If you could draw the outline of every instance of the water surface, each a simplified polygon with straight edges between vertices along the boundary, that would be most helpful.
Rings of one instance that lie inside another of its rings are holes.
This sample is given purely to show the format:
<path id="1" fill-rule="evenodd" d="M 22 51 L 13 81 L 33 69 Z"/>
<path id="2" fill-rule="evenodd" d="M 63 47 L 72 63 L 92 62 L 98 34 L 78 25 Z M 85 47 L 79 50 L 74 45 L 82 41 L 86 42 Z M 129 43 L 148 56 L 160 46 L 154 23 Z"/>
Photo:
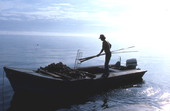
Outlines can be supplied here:
<path id="1" fill-rule="evenodd" d="M 83 98 L 76 100 L 67 98 L 63 98 L 60 100 L 65 100 L 64 102 L 52 100 L 51 103 L 48 97 L 41 98 L 41 97 L 33 98 L 35 97 L 26 97 L 29 95 L 15 94 L 14 93 L 8 80 L 5 76 L 3 69 L 4 66 L 9 66 L 22 68 L 35 69 L 39 68 L 41 66 L 45 66 L 53 62 L 57 63 L 61 61 L 65 64 L 73 68 L 75 60 L 77 51 L 79 48 L 83 53 L 84 57 L 93 55 L 97 54 L 100 50 L 101 46 L 101 42 L 98 38 L 82 37 L 65 37 L 25 36 L 0 36 L 0 110 L 10 110 L 21 107 L 18 105 L 21 104 L 25 106 L 25 111 L 28 107 L 31 109 L 38 108 L 36 109 L 42 110 L 46 108 L 49 110 L 70 111 L 89 111 L 93 110 L 96 111 L 106 109 L 106 110 L 113 109 L 118 110 L 122 110 L 126 108 L 136 108 L 141 109 L 141 106 L 151 110 L 155 110 L 170 111 L 170 84 L 169 80 L 170 76 L 170 59 L 169 55 L 166 55 L 153 52 L 149 49 L 136 46 L 135 50 L 140 51 L 137 53 L 130 53 L 118 54 L 112 55 L 111 63 L 115 63 L 121 55 L 122 60 L 122 64 L 125 64 L 126 59 L 133 58 L 137 58 L 139 68 L 148 70 L 148 72 L 144 75 L 142 83 L 136 84 L 130 87 L 125 87 L 114 89 L 104 92 L 98 93 L 87 98 Z M 82 63 L 81 66 L 99 65 L 104 63 L 104 57 L 99 57 L 92 60 Z M 121 43 L 115 40 L 111 40 L 112 46 L 112 51 L 119 48 L 128 47 L 128 45 Z"/>

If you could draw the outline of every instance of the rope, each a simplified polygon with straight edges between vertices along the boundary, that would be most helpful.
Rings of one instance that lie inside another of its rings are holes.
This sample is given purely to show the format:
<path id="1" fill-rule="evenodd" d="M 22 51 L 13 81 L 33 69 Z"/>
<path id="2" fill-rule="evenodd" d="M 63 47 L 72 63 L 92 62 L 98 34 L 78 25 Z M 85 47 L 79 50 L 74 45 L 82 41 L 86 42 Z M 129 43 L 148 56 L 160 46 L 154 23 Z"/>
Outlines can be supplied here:
<path id="1" fill-rule="evenodd" d="M 4 81 L 5 73 L 3 69 L 3 75 L 2 88 L 2 111 L 4 111 L 5 105 L 4 107 L 5 103 L 4 105 L 5 100 L 4 95 L 4 88 L 5 84 Z"/>

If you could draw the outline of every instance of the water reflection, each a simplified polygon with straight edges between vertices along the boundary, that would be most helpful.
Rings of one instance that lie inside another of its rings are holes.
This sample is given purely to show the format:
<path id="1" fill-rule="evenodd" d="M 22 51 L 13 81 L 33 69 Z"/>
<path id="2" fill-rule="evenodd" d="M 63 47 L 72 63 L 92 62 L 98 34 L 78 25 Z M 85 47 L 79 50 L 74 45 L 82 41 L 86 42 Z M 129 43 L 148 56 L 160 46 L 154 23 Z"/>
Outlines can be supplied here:
<path id="1" fill-rule="evenodd" d="M 108 104 L 108 98 L 104 98 L 103 103 L 101 106 L 103 109 L 104 107 L 104 109 L 109 107 Z"/>
<path id="2" fill-rule="evenodd" d="M 160 97 L 160 103 L 159 103 L 162 110 L 165 111 L 170 111 L 170 93 L 167 92 L 163 93 Z"/>
<path id="3" fill-rule="evenodd" d="M 153 96 L 160 93 L 161 90 L 159 88 L 155 89 L 153 87 L 149 87 L 145 89 L 142 93 L 147 95 L 149 98 L 149 96 Z"/>
<path id="4" fill-rule="evenodd" d="M 108 91 L 99 92 L 89 95 L 80 95 L 82 94 L 77 95 L 71 94 L 73 95 L 55 95 L 43 94 L 32 92 L 26 92 L 14 93 L 10 106 L 7 111 L 42 111 L 47 110 L 45 111 L 68 110 L 78 110 L 85 111 L 98 110 L 109 109 L 117 111 L 122 110 L 126 110 L 124 109 L 131 111 L 131 109 L 139 109 L 143 110 L 164 111 L 169 111 L 170 109 L 170 93 L 166 92 L 162 93 L 161 89 L 157 88 L 157 91 L 154 87 L 149 86 L 142 81 L 136 84 L 134 84 L 122 87 L 123 88 L 114 89 L 106 90 Z"/>
<path id="5" fill-rule="evenodd" d="M 88 97 L 87 96 L 73 95 L 54 95 L 56 96 L 52 95 L 43 94 L 28 92 L 20 92 L 18 93 L 14 93 L 11 103 L 10 108 L 9 107 L 8 111 L 39 111 L 43 110 L 50 111 L 54 111 L 61 108 L 69 108 L 74 104 L 82 104 L 87 101 Z"/>

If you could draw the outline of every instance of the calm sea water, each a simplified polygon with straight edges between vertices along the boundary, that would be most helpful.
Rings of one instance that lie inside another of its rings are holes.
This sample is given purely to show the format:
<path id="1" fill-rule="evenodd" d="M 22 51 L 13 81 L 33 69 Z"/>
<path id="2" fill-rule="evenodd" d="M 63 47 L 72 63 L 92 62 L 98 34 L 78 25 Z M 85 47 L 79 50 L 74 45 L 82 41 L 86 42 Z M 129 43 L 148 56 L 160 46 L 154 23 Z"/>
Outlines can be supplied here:
<path id="1" fill-rule="evenodd" d="M 85 111 L 112 110 L 119 111 L 127 110 L 131 111 L 130 108 L 136 111 L 142 110 L 155 111 L 161 110 L 162 111 L 170 111 L 170 69 L 169 71 L 170 63 L 170 57 L 167 55 L 152 52 L 151 49 L 144 48 L 136 46 L 135 50 L 140 51 L 136 53 L 130 53 L 116 54 L 112 56 L 111 63 L 115 63 L 121 55 L 122 60 L 122 64 L 125 64 L 126 59 L 133 58 L 137 58 L 139 68 L 148 70 L 148 72 L 144 75 L 143 79 L 143 83 L 136 84 L 130 87 L 125 87 L 111 90 L 90 96 L 90 97 L 73 102 L 70 99 L 68 105 L 66 97 L 61 100 L 65 101 L 61 104 L 57 103 L 52 103 L 45 98 L 41 98 L 41 101 L 35 100 L 35 98 L 29 97 L 29 100 L 32 100 L 32 104 L 28 102 L 28 97 L 24 99 L 24 96 L 19 96 L 14 93 L 8 80 L 5 76 L 3 69 L 4 66 L 10 66 L 22 68 L 35 69 L 39 68 L 41 66 L 45 66 L 51 63 L 56 62 L 54 63 L 62 62 L 70 67 L 74 67 L 75 60 L 77 51 L 79 48 L 83 53 L 83 57 L 89 56 L 97 54 L 100 50 L 101 46 L 101 42 L 98 38 L 82 37 L 49 37 L 41 36 L 43 37 L 33 36 L 7 36 L 1 35 L 0 38 L 0 110 L 4 111 L 8 109 L 11 110 L 15 109 L 15 107 L 21 107 L 20 103 L 24 104 L 25 110 L 29 108 L 34 109 L 34 107 L 39 107 L 46 106 L 46 108 L 50 110 L 67 111 Z M 85 62 L 80 66 L 100 65 L 104 63 L 104 57 L 99 57 L 92 60 Z M 109 40 L 112 44 L 112 50 L 118 49 L 129 46 L 127 44 L 123 44 L 115 40 Z"/>

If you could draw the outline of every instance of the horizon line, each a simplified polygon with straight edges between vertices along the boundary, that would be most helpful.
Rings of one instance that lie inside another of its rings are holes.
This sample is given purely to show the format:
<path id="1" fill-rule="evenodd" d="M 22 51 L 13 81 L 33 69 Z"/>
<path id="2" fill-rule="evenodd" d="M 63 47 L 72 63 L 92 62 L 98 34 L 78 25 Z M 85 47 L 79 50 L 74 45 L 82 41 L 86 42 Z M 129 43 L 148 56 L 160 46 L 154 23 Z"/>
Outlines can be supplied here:
<path id="1" fill-rule="evenodd" d="M 98 34 L 91 33 L 87 34 L 88 33 L 84 34 L 86 33 L 69 33 L 65 32 L 67 33 L 55 32 L 46 32 L 32 31 L 0 31 L 0 35 L 21 35 L 36 36 L 72 36 L 79 37 L 77 36 L 82 37 L 90 37 L 95 36 L 100 34 L 96 33 Z"/>

